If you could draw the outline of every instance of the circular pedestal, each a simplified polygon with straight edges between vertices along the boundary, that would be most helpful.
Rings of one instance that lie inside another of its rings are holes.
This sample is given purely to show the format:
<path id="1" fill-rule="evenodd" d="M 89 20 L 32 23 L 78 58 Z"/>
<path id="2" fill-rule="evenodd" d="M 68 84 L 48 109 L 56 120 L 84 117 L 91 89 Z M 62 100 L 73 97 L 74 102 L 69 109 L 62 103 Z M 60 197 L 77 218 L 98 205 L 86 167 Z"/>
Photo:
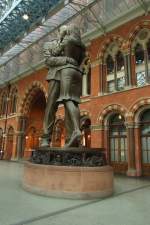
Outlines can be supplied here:
<path id="1" fill-rule="evenodd" d="M 94 167 L 81 167 L 63 166 L 45 165 L 35 164 L 28 162 L 26 162 L 24 167 L 23 186 L 26 190 L 31 192 L 48 196 L 61 197 L 66 198 L 85 199 L 105 197 L 111 195 L 113 191 L 113 172 L 112 167 L 108 166 Z"/>

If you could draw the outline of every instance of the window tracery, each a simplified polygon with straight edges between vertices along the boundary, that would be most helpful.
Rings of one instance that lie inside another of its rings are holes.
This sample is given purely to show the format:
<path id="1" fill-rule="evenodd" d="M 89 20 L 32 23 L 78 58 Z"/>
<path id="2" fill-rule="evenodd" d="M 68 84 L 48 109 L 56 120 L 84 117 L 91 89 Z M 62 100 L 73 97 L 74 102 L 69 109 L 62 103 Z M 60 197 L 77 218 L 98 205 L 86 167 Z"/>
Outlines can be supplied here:
<path id="1" fill-rule="evenodd" d="M 110 44 L 106 51 L 105 55 L 104 60 L 106 64 L 107 70 L 107 76 L 106 80 L 107 84 L 107 91 L 110 92 L 123 90 L 125 86 L 125 65 L 124 58 L 123 54 L 118 45 L 116 42 L 114 42 Z"/>
<path id="2" fill-rule="evenodd" d="M 142 86 L 150 82 L 150 30 L 149 30 L 145 28 L 141 30 L 140 30 L 136 37 L 135 37 L 134 41 L 132 45 L 133 50 L 134 48 L 135 62 L 135 68 L 136 80 L 137 86 Z"/>
<path id="3" fill-rule="evenodd" d="M 2 95 L 1 100 L 1 105 L 0 112 L 0 116 L 4 116 L 6 112 L 7 104 L 7 95 L 5 91 Z"/>
<path id="4" fill-rule="evenodd" d="M 15 89 L 17 88 L 13 89 L 11 94 L 10 101 L 10 114 L 12 114 L 16 113 L 17 109 L 17 89 Z"/>

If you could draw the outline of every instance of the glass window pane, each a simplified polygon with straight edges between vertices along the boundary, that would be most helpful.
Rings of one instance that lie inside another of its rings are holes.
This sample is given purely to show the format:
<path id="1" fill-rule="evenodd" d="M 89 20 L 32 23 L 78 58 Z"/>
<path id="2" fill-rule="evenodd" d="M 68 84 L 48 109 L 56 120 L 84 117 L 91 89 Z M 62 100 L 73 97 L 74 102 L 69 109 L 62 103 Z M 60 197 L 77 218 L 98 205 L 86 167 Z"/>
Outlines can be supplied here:
<path id="1" fill-rule="evenodd" d="M 144 112 L 141 117 L 141 121 L 144 122 L 150 122 L 150 109 L 148 109 L 145 111 Z"/>
<path id="2" fill-rule="evenodd" d="M 124 117 L 119 114 L 113 114 L 110 120 L 110 142 L 111 142 L 113 138 L 114 142 L 112 143 L 116 145 L 114 146 L 113 146 L 111 150 L 115 150 L 115 161 L 118 162 L 119 160 L 122 161 L 126 161 L 127 157 L 126 155 L 127 149 L 126 127 L 124 125 Z M 112 144 L 111 145 L 112 147 Z"/>
<path id="3" fill-rule="evenodd" d="M 111 161 L 115 161 L 115 157 L 114 153 L 115 147 L 114 139 L 112 137 L 110 141 L 111 157 Z"/>
<path id="4" fill-rule="evenodd" d="M 143 163 L 147 163 L 147 151 L 143 150 L 142 153 L 142 159 Z"/>
<path id="5" fill-rule="evenodd" d="M 117 151 L 119 146 L 118 143 L 119 145 L 118 140 L 120 139 L 116 138 L 115 139 L 115 148 Z"/>
<path id="6" fill-rule="evenodd" d="M 115 158 L 114 151 L 111 151 L 111 161 L 115 161 Z"/>
<path id="7" fill-rule="evenodd" d="M 150 163 L 150 149 L 148 152 L 148 163 Z"/>
<path id="8" fill-rule="evenodd" d="M 127 148 L 127 138 L 125 138 L 125 161 L 129 160 L 128 159 Z"/>
<path id="9" fill-rule="evenodd" d="M 125 160 L 125 152 L 123 151 L 121 151 L 121 157 L 120 157 L 122 162 L 126 161 Z"/>
<path id="10" fill-rule="evenodd" d="M 125 143 L 124 138 L 120 138 L 120 149 L 123 150 L 125 149 Z"/>
<path id="11" fill-rule="evenodd" d="M 150 150 L 150 137 L 147 137 L 147 150 Z"/>
<path id="12" fill-rule="evenodd" d="M 120 135 L 126 135 L 126 130 L 125 126 L 120 126 L 119 129 Z"/>
<path id="13" fill-rule="evenodd" d="M 108 92 L 113 92 L 115 89 L 115 82 L 113 81 L 109 81 L 108 84 Z"/>
<path id="14" fill-rule="evenodd" d="M 141 71 L 136 73 L 137 79 L 137 86 L 141 86 L 145 85 L 146 81 L 145 71 Z"/>
<path id="15" fill-rule="evenodd" d="M 150 124 L 144 124 L 142 127 L 142 135 L 149 135 L 150 133 Z"/>
<path id="16" fill-rule="evenodd" d="M 125 77 L 120 77 L 122 78 L 118 78 L 117 81 L 117 89 L 120 90 L 124 89 L 125 83 Z"/>
<path id="17" fill-rule="evenodd" d="M 110 74 L 114 72 L 114 63 L 113 59 L 111 55 L 108 55 L 107 60 L 106 58 L 107 70 L 107 74 Z"/>
<path id="18" fill-rule="evenodd" d="M 114 140 L 112 137 L 110 141 L 110 146 L 111 150 L 114 150 L 114 145 L 115 147 Z"/>
<path id="19" fill-rule="evenodd" d="M 117 55 L 116 56 L 117 67 L 117 71 L 123 71 L 124 69 L 124 59 L 123 54 L 119 51 Z"/>
<path id="20" fill-rule="evenodd" d="M 142 150 L 146 150 L 147 148 L 146 137 L 142 137 Z"/>
<path id="21" fill-rule="evenodd" d="M 115 161 L 119 161 L 118 152 L 118 150 L 116 150 L 115 153 Z"/>
<path id="22" fill-rule="evenodd" d="M 135 48 L 135 53 L 136 65 L 140 65 L 140 64 L 144 63 L 144 51 L 143 47 L 139 44 L 137 44 Z"/>

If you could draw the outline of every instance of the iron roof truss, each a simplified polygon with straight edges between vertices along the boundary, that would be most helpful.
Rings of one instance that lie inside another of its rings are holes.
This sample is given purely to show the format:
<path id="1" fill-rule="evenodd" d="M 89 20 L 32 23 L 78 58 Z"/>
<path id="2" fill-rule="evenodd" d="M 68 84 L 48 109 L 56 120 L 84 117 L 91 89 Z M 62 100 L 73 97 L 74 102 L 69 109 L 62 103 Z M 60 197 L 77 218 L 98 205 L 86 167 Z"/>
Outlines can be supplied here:
<path id="1" fill-rule="evenodd" d="M 40 24 L 41 20 L 48 15 L 51 9 L 55 7 L 58 3 L 62 2 L 62 0 L 43 0 L 45 1 L 37 0 L 20 0 L 15 6 L 9 13 L 8 15 L 3 17 L 0 21 L 0 51 L 2 52 L 9 48 L 10 46 L 11 45 L 16 43 L 21 40 L 25 33 L 30 31 Z M 4 0 L 0 0 L 0 5 L 8 4 L 8 1 Z M 29 16 L 29 20 L 25 20 L 22 16 L 26 14 Z"/>

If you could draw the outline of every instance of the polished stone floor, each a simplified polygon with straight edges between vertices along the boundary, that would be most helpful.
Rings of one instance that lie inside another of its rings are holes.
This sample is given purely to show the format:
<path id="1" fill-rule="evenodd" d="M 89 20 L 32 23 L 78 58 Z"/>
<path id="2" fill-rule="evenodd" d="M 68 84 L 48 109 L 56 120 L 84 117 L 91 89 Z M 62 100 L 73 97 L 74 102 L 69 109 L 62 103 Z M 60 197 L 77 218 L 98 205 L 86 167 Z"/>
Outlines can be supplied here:
<path id="1" fill-rule="evenodd" d="M 89 200 L 72 200 L 51 198 L 35 195 L 27 192 L 22 189 L 21 179 L 23 170 L 23 164 L 19 163 L 0 161 L 0 225 L 76 225 L 150 225 L 150 179 L 146 178 L 136 179 L 119 176 L 115 176 L 115 191 L 113 196 L 107 199 Z"/>

